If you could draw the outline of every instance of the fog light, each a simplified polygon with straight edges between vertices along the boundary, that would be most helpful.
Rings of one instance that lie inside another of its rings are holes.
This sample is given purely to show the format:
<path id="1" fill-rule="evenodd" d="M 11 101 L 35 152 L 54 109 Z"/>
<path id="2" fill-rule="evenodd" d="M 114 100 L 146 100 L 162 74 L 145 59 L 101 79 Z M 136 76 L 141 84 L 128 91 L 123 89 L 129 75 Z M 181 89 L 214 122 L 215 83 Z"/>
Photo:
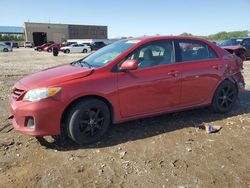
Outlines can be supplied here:
<path id="1" fill-rule="evenodd" d="M 34 129 L 35 127 L 34 118 L 32 117 L 28 117 L 26 122 L 28 123 L 26 124 L 28 128 L 30 128 Z"/>

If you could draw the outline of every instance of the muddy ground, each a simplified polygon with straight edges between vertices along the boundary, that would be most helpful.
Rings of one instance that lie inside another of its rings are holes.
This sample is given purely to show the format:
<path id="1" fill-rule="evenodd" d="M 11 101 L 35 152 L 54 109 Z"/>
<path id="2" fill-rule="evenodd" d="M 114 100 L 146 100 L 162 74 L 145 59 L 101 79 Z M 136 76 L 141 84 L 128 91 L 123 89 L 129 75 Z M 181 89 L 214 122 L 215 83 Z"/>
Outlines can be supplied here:
<path id="1" fill-rule="evenodd" d="M 247 84 L 247 91 L 240 96 L 232 112 L 223 115 L 214 113 L 207 109 L 200 109 L 171 114 L 115 125 L 103 141 L 85 148 L 78 147 L 71 142 L 61 144 L 56 138 L 55 142 L 51 137 L 45 138 L 51 143 L 40 142 L 35 138 L 26 136 L 16 132 L 13 128 L 9 120 L 5 121 L 8 115 L 8 99 L 12 85 L 25 75 L 48 67 L 73 61 L 78 59 L 85 54 L 59 54 L 58 58 L 44 52 L 36 52 L 32 49 L 24 49 L 20 48 L 11 53 L 0 53 L 0 187 L 144 187 L 250 187 L 250 68 L 250 61 L 244 63 L 245 67 L 245 76 Z M 198 128 L 203 123 L 210 123 L 224 127 L 218 133 L 208 134 L 203 130 Z"/>

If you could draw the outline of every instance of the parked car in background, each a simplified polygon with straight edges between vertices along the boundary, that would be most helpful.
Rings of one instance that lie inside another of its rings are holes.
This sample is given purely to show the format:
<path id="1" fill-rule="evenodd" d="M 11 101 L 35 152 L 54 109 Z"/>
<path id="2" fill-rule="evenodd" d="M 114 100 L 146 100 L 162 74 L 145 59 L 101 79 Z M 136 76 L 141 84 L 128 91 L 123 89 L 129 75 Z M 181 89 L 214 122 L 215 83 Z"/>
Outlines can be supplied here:
<path id="1" fill-rule="evenodd" d="M 12 42 L 4 42 L 4 44 L 9 45 L 7 46 L 12 46 Z"/>
<path id="2" fill-rule="evenodd" d="M 240 37 L 238 38 L 232 38 L 228 40 L 227 40 L 220 44 L 220 46 L 229 52 L 238 56 L 244 60 L 250 58 L 250 37 Z"/>
<path id="3" fill-rule="evenodd" d="M 60 51 L 61 47 L 67 46 L 64 44 L 52 44 L 48 46 L 43 48 L 43 51 L 52 52 L 52 50 L 53 48 L 57 48 L 58 51 Z"/>
<path id="4" fill-rule="evenodd" d="M 65 53 L 86 53 L 91 51 L 91 48 L 85 44 L 73 44 L 69 46 L 67 46 L 60 48 L 62 52 L 63 51 Z"/>
<path id="5" fill-rule="evenodd" d="M 219 45 L 224 41 L 218 40 L 213 40 L 209 41 L 217 45 L 217 46 L 221 46 Z"/>
<path id="6" fill-rule="evenodd" d="M 8 45 L 7 45 L 4 43 L 0 43 L 0 51 L 5 52 L 11 52 L 12 50 L 12 46 Z"/>
<path id="7" fill-rule="evenodd" d="M 103 47 L 107 45 L 103 42 L 95 42 L 90 45 L 92 51 L 93 50 L 98 50 Z"/>
<path id="8" fill-rule="evenodd" d="M 249 59 L 250 57 L 250 37 L 246 38 L 244 38 L 241 43 L 242 46 L 245 47 L 246 51 L 246 59 Z"/>
<path id="9" fill-rule="evenodd" d="M 19 46 L 17 42 L 11 42 L 7 41 L 9 42 L 0 42 L 12 47 L 13 48 L 19 48 Z"/>
<path id="10" fill-rule="evenodd" d="M 24 43 L 24 47 L 27 48 L 32 48 L 33 46 L 31 42 L 29 41 L 25 41 Z"/>
<path id="11" fill-rule="evenodd" d="M 240 58 L 233 56 L 223 49 L 204 39 L 194 37 L 176 36 L 155 36 L 122 40 L 111 44 L 77 61 L 45 70 L 25 77 L 14 85 L 10 101 L 10 109 L 13 119 L 13 125 L 16 130 L 28 135 L 35 136 L 62 135 L 71 139 L 82 146 L 100 140 L 109 129 L 111 124 L 118 123 L 140 118 L 194 108 L 210 106 L 216 113 L 225 113 L 230 111 L 233 107 L 240 91 L 244 89 L 244 80 L 241 73 L 243 63 Z"/>
<path id="12" fill-rule="evenodd" d="M 243 38 L 231 38 L 231 39 L 223 41 L 224 42 L 220 43 L 220 46 L 235 46 L 240 45 L 241 41 L 242 43 Z"/>
<path id="13" fill-rule="evenodd" d="M 43 51 L 44 48 L 53 44 L 54 43 L 45 43 L 45 44 L 38 46 L 35 47 L 34 50 L 39 51 Z"/>
<path id="14" fill-rule="evenodd" d="M 80 44 L 84 44 L 90 47 L 91 47 L 91 43 L 82 43 Z"/>
<path id="15" fill-rule="evenodd" d="M 17 42 L 13 42 L 12 44 L 12 48 L 19 48 L 19 44 Z"/>
<path id="16" fill-rule="evenodd" d="M 62 44 L 65 46 L 69 46 L 73 44 L 77 44 L 77 42 L 63 42 Z"/>

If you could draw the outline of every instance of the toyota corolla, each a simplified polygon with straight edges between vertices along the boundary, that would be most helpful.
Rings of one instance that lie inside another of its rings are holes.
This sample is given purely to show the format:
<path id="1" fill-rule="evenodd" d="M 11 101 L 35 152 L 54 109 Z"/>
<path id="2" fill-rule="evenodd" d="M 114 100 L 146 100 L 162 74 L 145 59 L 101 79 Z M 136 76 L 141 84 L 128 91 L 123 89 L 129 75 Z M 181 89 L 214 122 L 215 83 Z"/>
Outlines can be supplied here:
<path id="1" fill-rule="evenodd" d="M 10 111 L 13 118 L 13 125 L 16 130 L 31 136 L 65 135 L 80 145 L 85 145 L 98 141 L 104 136 L 111 124 L 115 124 L 126 121 L 150 116 L 193 108 L 210 106 L 216 113 L 225 113 L 232 109 L 239 92 L 244 89 L 244 81 L 241 71 L 243 67 L 242 60 L 236 56 L 229 53 L 223 49 L 204 39 L 193 37 L 158 36 L 154 37 L 135 38 L 119 41 L 107 46 L 84 58 L 68 64 L 55 67 L 35 73 L 23 78 L 14 85 L 10 101 Z"/>

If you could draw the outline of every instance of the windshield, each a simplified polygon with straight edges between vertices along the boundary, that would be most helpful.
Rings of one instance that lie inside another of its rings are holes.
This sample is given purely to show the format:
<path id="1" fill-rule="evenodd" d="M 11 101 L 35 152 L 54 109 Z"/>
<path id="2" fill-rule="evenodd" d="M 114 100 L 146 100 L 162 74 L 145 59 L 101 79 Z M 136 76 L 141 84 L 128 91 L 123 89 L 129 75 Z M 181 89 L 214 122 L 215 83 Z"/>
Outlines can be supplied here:
<path id="1" fill-rule="evenodd" d="M 85 66 L 87 65 L 89 67 L 101 67 L 105 65 L 113 60 L 122 53 L 133 46 L 134 45 L 140 41 L 137 40 L 121 40 L 104 47 L 92 54 L 78 61 L 73 65 L 80 66 Z"/>
<path id="2" fill-rule="evenodd" d="M 227 40 L 221 43 L 220 46 L 231 46 L 240 45 L 240 44 L 242 40 L 243 39 L 230 39 L 228 40 Z"/>

